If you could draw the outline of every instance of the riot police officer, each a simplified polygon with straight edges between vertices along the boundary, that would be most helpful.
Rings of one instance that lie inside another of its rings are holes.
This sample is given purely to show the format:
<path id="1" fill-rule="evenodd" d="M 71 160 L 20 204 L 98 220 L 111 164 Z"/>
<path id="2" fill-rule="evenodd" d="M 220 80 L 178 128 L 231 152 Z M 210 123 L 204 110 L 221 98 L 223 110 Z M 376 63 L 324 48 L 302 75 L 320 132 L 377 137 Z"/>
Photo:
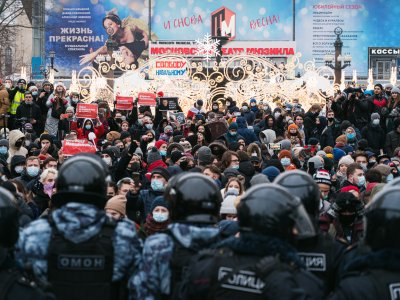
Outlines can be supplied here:
<path id="1" fill-rule="evenodd" d="M 170 216 L 173 223 L 169 227 L 167 234 L 152 235 L 146 239 L 143 250 L 142 270 L 138 276 L 132 276 L 128 285 L 139 293 L 138 299 L 175 299 L 180 297 L 179 293 L 182 273 L 189 263 L 189 260 L 201 250 L 212 245 L 219 240 L 219 230 L 214 226 L 218 221 L 219 212 L 222 199 L 221 193 L 215 182 L 205 175 L 194 173 L 183 173 L 170 179 L 163 196 L 170 206 Z"/>
<path id="2" fill-rule="evenodd" d="M 237 214 L 240 230 L 240 237 L 231 237 L 219 243 L 215 250 L 207 250 L 200 252 L 190 265 L 187 274 L 187 280 L 183 288 L 184 299 L 306 299 L 321 299 L 323 295 L 323 283 L 316 277 L 303 269 L 303 265 L 294 248 L 290 244 L 295 236 L 314 236 L 314 229 L 299 199 L 295 198 L 283 188 L 275 184 L 260 184 L 249 189 L 244 195 L 237 208 Z"/>
<path id="3" fill-rule="evenodd" d="M 134 223 L 128 220 L 120 220 L 117 225 L 104 211 L 106 201 L 106 189 L 109 176 L 107 168 L 100 158 L 94 155 L 79 155 L 71 158 L 64 163 L 59 172 L 56 185 L 57 192 L 52 198 L 52 205 L 56 208 L 47 219 L 40 219 L 32 223 L 22 231 L 18 244 L 18 260 L 25 267 L 31 267 L 35 276 L 40 279 L 51 283 L 58 299 L 118 299 L 124 296 L 123 282 L 128 277 L 130 270 L 136 270 L 140 262 L 141 252 L 141 243 L 136 233 Z"/>
<path id="4" fill-rule="evenodd" d="M 398 233 L 400 229 L 400 203 L 398 197 L 400 191 L 400 187 L 391 187 L 385 189 L 376 195 L 367 208 L 364 218 L 366 227 L 364 241 L 366 245 L 370 247 L 371 251 L 358 256 L 348 263 L 345 273 L 341 279 L 338 286 L 329 299 L 335 300 L 344 299 L 361 299 L 365 300 L 372 299 L 399 299 L 400 295 L 400 241 L 398 237 Z"/>
<path id="5" fill-rule="evenodd" d="M 305 238 L 295 240 L 295 247 L 308 270 L 325 282 L 326 293 L 329 293 L 334 287 L 341 259 L 345 249 L 343 245 L 333 239 L 330 235 L 320 232 L 318 223 L 320 207 L 320 194 L 318 186 L 310 175 L 302 171 L 293 171 L 289 172 L 285 172 L 278 176 L 274 182 L 279 185 L 287 189 L 292 195 L 296 195 L 302 202 L 314 226 L 315 231 L 315 235 Z"/>
<path id="6" fill-rule="evenodd" d="M 19 231 L 18 212 L 14 202 L 15 201 L 12 194 L 3 188 L 0 188 L 0 299 L 8 300 L 29 299 L 36 299 L 40 300 L 45 299 L 55 299 L 53 295 L 44 292 L 38 287 L 37 283 L 33 281 L 23 274 L 20 273 L 13 258 L 12 248 L 18 239 Z"/>

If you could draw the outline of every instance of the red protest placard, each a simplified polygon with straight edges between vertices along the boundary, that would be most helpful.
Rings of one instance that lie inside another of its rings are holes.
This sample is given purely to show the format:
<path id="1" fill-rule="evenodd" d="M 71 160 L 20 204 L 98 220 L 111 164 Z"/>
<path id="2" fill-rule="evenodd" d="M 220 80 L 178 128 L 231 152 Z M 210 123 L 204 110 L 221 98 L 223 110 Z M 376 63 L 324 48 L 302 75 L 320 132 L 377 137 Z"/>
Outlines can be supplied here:
<path id="1" fill-rule="evenodd" d="M 93 119 L 97 119 L 98 115 L 98 105 L 96 104 L 78 103 L 77 105 L 76 116 L 77 118 L 81 118 L 86 119 L 86 118 Z"/>
<path id="2" fill-rule="evenodd" d="M 96 153 L 97 150 L 95 146 L 91 144 L 86 140 L 63 140 L 63 145 L 62 152 L 63 150 L 63 155 L 70 156 L 75 155 L 81 153 Z"/>
<path id="3" fill-rule="evenodd" d="M 142 92 L 138 94 L 138 105 L 141 106 L 156 106 L 156 95 L 153 93 L 146 92 Z"/>
<path id="4" fill-rule="evenodd" d="M 116 104 L 115 108 L 118 110 L 124 110 L 131 111 L 133 108 L 133 97 L 120 96 L 116 96 Z"/>

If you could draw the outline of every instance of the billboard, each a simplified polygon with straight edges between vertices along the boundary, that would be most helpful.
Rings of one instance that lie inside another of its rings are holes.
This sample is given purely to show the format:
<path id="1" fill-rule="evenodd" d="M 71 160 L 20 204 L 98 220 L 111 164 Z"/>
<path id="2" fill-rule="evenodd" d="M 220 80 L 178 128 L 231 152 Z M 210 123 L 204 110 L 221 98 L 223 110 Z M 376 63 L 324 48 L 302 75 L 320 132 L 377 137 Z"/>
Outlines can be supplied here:
<path id="1" fill-rule="evenodd" d="M 45 43 L 46 53 L 52 50 L 56 52 L 55 67 L 59 72 L 55 76 L 70 76 L 72 70 L 77 70 L 88 64 L 92 63 L 97 56 L 107 54 L 106 42 L 110 36 L 115 40 L 116 46 L 125 63 L 130 64 L 139 64 L 148 57 L 148 48 L 149 0 L 46 0 L 45 27 L 46 25 Z"/>
<path id="2" fill-rule="evenodd" d="M 213 36 L 221 35 L 227 37 L 231 40 L 275 40 L 288 41 L 292 40 L 293 34 L 293 25 L 292 0 L 282 0 L 278 1 L 274 0 L 215 0 L 211 1 L 201 0 L 156 0 L 154 4 L 151 23 L 152 31 L 157 35 L 160 40 L 194 40 L 203 38 L 207 33 Z"/>
<path id="3" fill-rule="evenodd" d="M 343 43 L 343 47 L 342 54 L 350 54 L 352 57 L 352 66 L 346 69 L 346 74 L 351 74 L 351 69 L 356 69 L 358 74 L 368 75 L 368 47 L 382 47 L 399 46 L 397 31 L 393 29 L 400 18 L 400 7 L 397 0 L 376 1 L 356 0 L 349 1 L 347 0 L 326 1 L 316 0 L 295 0 L 296 10 L 296 38 L 298 51 L 303 54 L 302 59 L 304 61 L 313 59 L 321 66 L 324 62 L 323 58 L 325 54 L 334 54 L 334 48 L 333 44 L 336 38 L 333 30 L 337 27 L 342 28 L 343 32 L 341 36 Z"/>

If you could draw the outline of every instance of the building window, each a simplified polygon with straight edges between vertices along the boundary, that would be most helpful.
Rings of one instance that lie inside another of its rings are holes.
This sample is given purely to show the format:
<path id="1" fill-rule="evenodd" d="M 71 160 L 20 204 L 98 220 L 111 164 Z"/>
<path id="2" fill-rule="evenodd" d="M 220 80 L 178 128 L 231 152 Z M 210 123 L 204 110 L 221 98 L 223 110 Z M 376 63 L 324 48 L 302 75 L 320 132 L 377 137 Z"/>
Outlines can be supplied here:
<path id="1" fill-rule="evenodd" d="M 12 51 L 11 47 L 7 47 L 5 50 L 5 71 L 8 75 L 12 73 Z"/>

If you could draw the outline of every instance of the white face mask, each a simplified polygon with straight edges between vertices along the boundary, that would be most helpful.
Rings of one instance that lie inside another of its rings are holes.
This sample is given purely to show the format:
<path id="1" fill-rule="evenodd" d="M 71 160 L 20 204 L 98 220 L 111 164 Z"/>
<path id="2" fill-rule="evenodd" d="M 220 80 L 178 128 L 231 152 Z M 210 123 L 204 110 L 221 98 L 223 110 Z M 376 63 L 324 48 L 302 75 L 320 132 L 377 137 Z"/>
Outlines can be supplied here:
<path id="1" fill-rule="evenodd" d="M 16 166 L 18 167 L 14 167 L 16 168 L 14 169 L 17 174 L 21 174 L 24 169 L 24 167 L 22 166 Z"/>
<path id="2" fill-rule="evenodd" d="M 112 159 L 109 157 L 106 157 L 102 158 L 105 163 L 109 166 L 111 166 L 112 162 Z"/>
<path id="3" fill-rule="evenodd" d="M 372 122 L 373 125 L 379 125 L 380 123 L 380 119 L 374 119 Z"/>

